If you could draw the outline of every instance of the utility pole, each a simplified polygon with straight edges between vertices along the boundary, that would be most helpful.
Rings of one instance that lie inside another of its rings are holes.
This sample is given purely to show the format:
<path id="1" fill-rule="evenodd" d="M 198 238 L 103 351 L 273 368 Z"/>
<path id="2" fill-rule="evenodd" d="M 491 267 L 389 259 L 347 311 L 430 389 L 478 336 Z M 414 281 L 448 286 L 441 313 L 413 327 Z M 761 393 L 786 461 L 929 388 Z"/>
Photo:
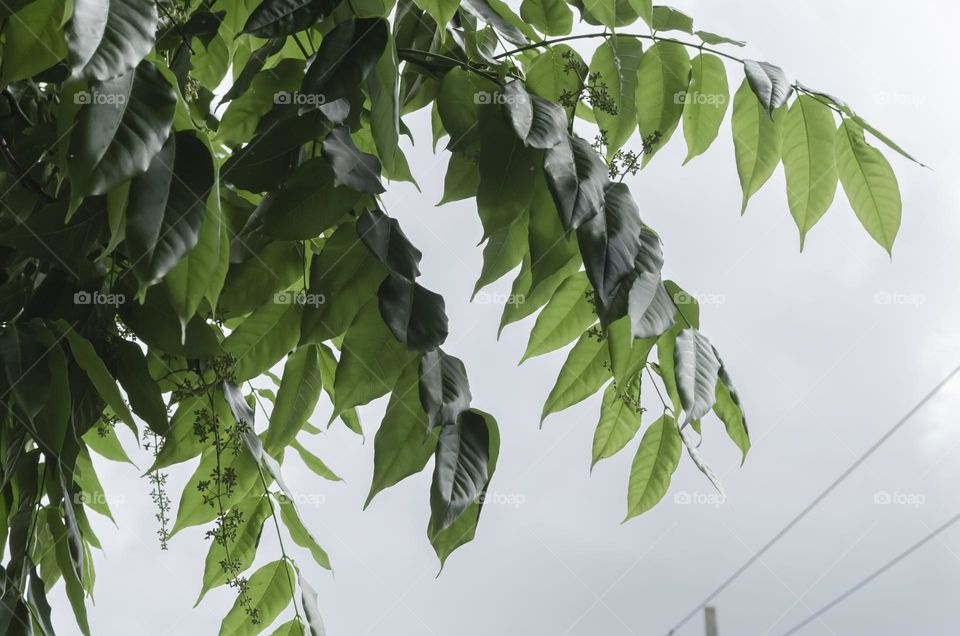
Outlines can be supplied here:
<path id="1" fill-rule="evenodd" d="M 719 636 L 717 622 L 717 617 L 716 608 L 712 606 L 706 606 L 704 609 L 706 636 Z"/>

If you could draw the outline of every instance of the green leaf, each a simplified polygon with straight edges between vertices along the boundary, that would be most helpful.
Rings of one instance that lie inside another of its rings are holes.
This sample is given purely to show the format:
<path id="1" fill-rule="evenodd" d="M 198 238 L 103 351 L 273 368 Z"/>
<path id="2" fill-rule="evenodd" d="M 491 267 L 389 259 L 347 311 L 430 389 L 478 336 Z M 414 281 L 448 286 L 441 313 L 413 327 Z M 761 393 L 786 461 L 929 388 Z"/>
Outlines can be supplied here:
<path id="1" fill-rule="evenodd" d="M 676 422 L 669 416 L 665 414 L 649 426 L 642 438 L 632 464 L 628 488 L 626 520 L 648 511 L 660 501 L 668 490 L 671 478 L 679 463 L 682 444 Z"/>
<path id="2" fill-rule="evenodd" d="M 301 445 L 298 441 L 294 440 L 291 445 L 295 449 L 306 466 L 313 472 L 324 479 L 332 481 L 341 481 L 341 478 L 337 475 L 318 457 Z"/>
<path id="3" fill-rule="evenodd" d="M 489 428 L 484 417 L 474 411 L 463 411 L 455 422 L 448 423 L 441 428 L 436 449 L 435 466 L 431 488 L 431 515 L 430 526 L 437 531 L 446 529 L 478 498 L 486 486 L 489 477 L 488 466 L 490 439 Z"/>
<path id="4" fill-rule="evenodd" d="M 132 410 L 156 433 L 165 435 L 168 429 L 167 412 L 159 387 L 150 374 L 145 355 L 138 344 L 124 340 L 116 342 L 117 350 L 117 369 L 116 376 L 127 395 Z"/>
<path id="5" fill-rule="evenodd" d="M 739 40 L 732 39 L 728 37 L 709 32 L 708 31 L 698 30 L 694 34 L 707 44 L 719 45 L 717 44 L 728 44 L 739 47 L 745 46 L 746 42 Z"/>
<path id="6" fill-rule="evenodd" d="M 379 159 L 373 155 L 361 152 L 354 143 L 347 128 L 340 126 L 331 131 L 322 143 L 323 156 L 327 159 L 333 169 L 335 177 L 334 182 L 336 186 L 346 186 L 358 192 L 372 194 L 379 194 L 385 191 L 380 179 L 381 165 Z"/>
<path id="7" fill-rule="evenodd" d="M 605 40 L 596 50 L 590 63 L 590 73 L 598 75 L 605 84 L 615 107 L 615 112 L 611 113 L 601 108 L 595 108 L 594 112 L 598 127 L 605 132 L 607 161 L 611 160 L 619 149 L 627 142 L 637 129 L 637 113 L 635 100 L 638 92 L 638 71 L 643 52 L 640 40 L 634 37 L 613 35 Z"/>
<path id="8" fill-rule="evenodd" d="M 683 111 L 683 130 L 688 149 L 684 164 L 706 151 L 716 138 L 729 102 L 729 92 L 725 67 L 722 60 L 718 56 L 702 53 L 692 60 L 691 82 L 685 97 Z"/>
<path id="9" fill-rule="evenodd" d="M 743 194 L 741 213 L 745 210 L 750 197 L 757 192 L 773 173 L 781 157 L 783 123 L 786 118 L 783 111 L 776 112 L 771 119 L 750 87 L 748 81 L 744 80 L 734 97 L 732 120 L 732 127 L 737 168 Z"/>
<path id="10" fill-rule="evenodd" d="M 376 295 L 378 287 L 387 273 L 386 269 L 364 245 L 358 235 L 356 224 L 349 223 L 340 226 L 327 241 L 319 255 L 314 258 L 311 264 L 310 286 L 308 292 L 312 298 L 323 299 L 322 303 L 305 306 L 302 327 L 302 342 L 319 342 L 337 337 L 345 333 L 363 306 Z"/>
<path id="11" fill-rule="evenodd" d="M 424 352 L 439 346 L 445 341 L 448 334 L 448 323 L 443 297 L 427 289 L 396 274 L 391 274 L 385 279 L 378 292 L 380 314 L 393 335 L 411 351 Z"/>
<path id="12" fill-rule="evenodd" d="M 523 0 L 520 7 L 520 15 L 523 20 L 546 35 L 565 35 L 571 33 L 573 22 L 573 13 L 563 0 Z"/>
<path id="13" fill-rule="evenodd" d="M 838 179 L 835 158 L 836 126 L 831 109 L 809 95 L 799 95 L 789 110 L 784 122 L 782 157 L 787 187 L 787 196 L 790 210 L 800 232 L 800 243 L 802 251 L 806 234 L 826 212 L 832 203 L 836 192 Z"/>
<path id="14" fill-rule="evenodd" d="M 301 429 L 313 412 L 319 400 L 323 382 L 318 347 L 314 345 L 306 345 L 299 348 L 288 357 L 284 370 L 276 401 L 271 413 L 264 443 L 265 451 L 275 456 L 294 440 Z"/>
<path id="15" fill-rule="evenodd" d="M 621 286 L 635 269 L 643 247 L 641 235 L 642 225 L 638 209 L 627 186 L 622 183 L 609 183 L 605 190 L 602 212 L 585 222 L 577 231 L 577 238 L 587 275 L 596 293 L 597 313 L 604 325 L 619 317 L 613 309 L 615 299 Z"/>
<path id="16" fill-rule="evenodd" d="M 771 118 L 777 109 L 785 105 L 792 90 L 792 85 L 781 68 L 766 62 L 759 62 L 752 60 L 744 60 L 744 67 L 746 80 L 764 109 Z"/>
<path id="17" fill-rule="evenodd" d="M 190 133 L 179 133 L 170 136 L 160 151 L 152 160 L 146 172 L 132 181 L 126 218 L 125 240 L 135 274 L 140 282 L 141 290 L 159 281 L 197 245 L 205 216 L 205 202 L 215 178 L 212 160 L 204 144 Z M 215 235 L 204 237 L 219 246 L 219 231 Z"/>
<path id="18" fill-rule="evenodd" d="M 382 422 L 376 434 L 374 444 L 374 465 L 372 482 L 364 507 L 366 508 L 378 493 L 423 470 L 436 448 L 437 432 L 430 433 L 428 416 L 423 407 L 418 388 L 420 381 L 420 360 L 413 360 L 404 368 L 395 385 Z"/>
<path id="19" fill-rule="evenodd" d="M 369 302 L 360 310 L 347 332 L 342 345 L 342 353 L 336 373 L 334 387 L 334 417 L 351 408 L 370 402 L 391 390 L 410 358 L 409 354 L 386 326 L 375 303 Z"/>
<path id="20" fill-rule="evenodd" d="M 538 96 L 529 94 L 520 80 L 514 80 L 507 85 L 503 92 L 504 108 L 507 119 L 519 138 L 529 147 L 547 149 L 559 144 L 566 134 L 567 120 L 565 112 L 561 106 Z"/>
<path id="21" fill-rule="evenodd" d="M 153 47 L 158 17 L 156 6 L 152 3 L 138 0 L 74 0 L 72 17 L 67 25 L 66 34 L 69 61 L 74 77 L 94 81 L 105 81 L 125 75 L 138 65 Z"/>
<path id="22" fill-rule="evenodd" d="M 650 352 L 657 340 L 653 337 L 641 338 L 635 338 L 631 332 L 630 317 L 624 317 L 611 324 L 607 330 L 607 342 L 610 356 L 613 379 L 619 394 L 627 390 L 634 377 L 643 370 Z"/>
<path id="23" fill-rule="evenodd" d="M 571 4 L 578 7 L 584 21 L 590 24 L 607 26 L 613 28 L 626 26 L 633 23 L 647 7 L 642 6 L 644 2 L 637 0 L 608 0 L 604 2 L 593 2 L 586 0 L 571 0 Z M 647 10 L 646 16 L 649 17 L 649 11 Z"/>
<path id="24" fill-rule="evenodd" d="M 711 410 L 716 400 L 716 387 L 720 363 L 710 342 L 701 332 L 693 328 L 687 328 L 680 332 L 676 339 L 674 354 L 676 381 L 682 407 L 687 415 L 685 424 L 700 419 Z"/>
<path id="25" fill-rule="evenodd" d="M 131 414 L 120 392 L 115 380 L 90 342 L 78 333 L 69 325 L 62 321 L 58 321 L 58 325 L 64 334 L 76 362 L 89 378 L 104 401 L 113 411 L 117 417 L 129 427 L 135 436 L 139 436 L 139 432 Z"/>
<path id="26" fill-rule="evenodd" d="M 665 6 L 654 6 L 652 10 L 652 28 L 656 31 L 666 31 L 675 30 L 684 32 L 689 34 L 693 34 L 693 19 L 689 16 L 671 7 Z"/>
<path id="27" fill-rule="evenodd" d="M 528 226 L 528 214 L 521 214 L 511 224 L 496 231 L 489 237 L 483 251 L 483 266 L 479 277 L 475 284 L 472 297 L 476 297 L 478 291 L 499 279 L 520 264 L 527 252 Z"/>
<path id="28" fill-rule="evenodd" d="M 579 66 L 582 70 L 586 68 L 580 55 L 574 50 L 565 44 L 558 44 L 542 52 L 526 67 L 526 87 L 529 92 L 554 102 L 561 102 L 561 98 L 567 95 L 578 94 L 582 90 L 584 77 L 574 70 Z M 568 117 L 573 117 L 573 110 L 571 106 L 565 107 Z"/>
<path id="29" fill-rule="evenodd" d="M 444 352 L 438 348 L 424 354 L 421 358 L 419 370 L 419 393 L 421 404 L 428 416 L 427 433 L 437 427 L 455 423 L 461 413 L 470 406 L 471 396 L 465 367 L 461 360 Z"/>
<path id="30" fill-rule="evenodd" d="M 52 538 L 51 545 L 56 557 L 56 563 L 63 576 L 66 594 L 81 632 L 85 636 L 90 636 L 90 630 L 84 600 L 84 592 L 83 587 L 74 570 L 68 548 L 67 530 L 57 511 L 52 508 L 43 508 L 42 511 L 46 513 L 46 524 Z"/>
<path id="31" fill-rule="evenodd" d="M 444 193 L 437 205 L 465 199 L 476 196 L 479 186 L 480 176 L 476 158 L 463 153 L 452 152 L 444 178 Z"/>
<path id="32" fill-rule="evenodd" d="M 683 45 L 667 41 L 658 41 L 643 54 L 639 65 L 636 101 L 637 119 L 641 136 L 645 145 L 644 166 L 671 137 L 681 118 L 690 76 L 691 64 L 688 52 Z M 654 7 L 654 22 L 656 23 L 657 10 L 662 7 Z"/>
<path id="33" fill-rule="evenodd" d="M 234 509 L 239 519 L 239 524 L 228 544 L 229 550 L 217 540 L 211 540 L 209 549 L 206 556 L 201 590 L 194 607 L 200 603 L 209 590 L 227 583 L 231 576 L 223 567 L 228 558 L 236 567 L 234 573 L 239 574 L 247 570 L 253 563 L 263 530 L 264 523 L 271 516 L 271 507 L 269 499 L 262 494 L 252 496 L 241 501 Z"/>
<path id="34" fill-rule="evenodd" d="M 745 416 L 734 391 L 725 382 L 721 376 L 716 385 L 716 402 L 713 409 L 718 418 L 724 423 L 728 436 L 742 452 L 741 465 L 745 460 L 751 445 Z"/>
<path id="35" fill-rule="evenodd" d="M 278 51 L 271 46 L 271 41 L 254 52 L 231 89 L 222 100 L 230 102 L 220 119 L 220 123 L 216 133 L 216 141 L 232 146 L 247 142 L 253 137 L 260 119 L 274 107 L 279 97 L 297 90 L 303 77 L 304 61 L 295 59 L 282 59 L 274 66 L 266 70 L 261 70 L 266 61 L 263 56 L 270 56 Z M 243 88 L 242 83 L 248 84 Z"/>
<path id="36" fill-rule="evenodd" d="M 327 553 L 322 549 L 302 521 L 293 502 L 285 497 L 279 497 L 280 517 L 294 542 L 298 545 L 308 550 L 317 564 L 330 571 L 331 567 Z"/>
<path id="37" fill-rule="evenodd" d="M 5 86 L 16 80 L 28 78 L 52 66 L 61 60 L 66 55 L 66 46 L 61 32 L 61 28 L 64 12 L 64 3 L 59 0 L 38 0 L 25 6 L 8 18 L 3 29 L 3 58 L 0 64 L 0 85 Z"/>
<path id="38" fill-rule="evenodd" d="M 488 104 L 498 89 L 497 84 L 458 67 L 452 69 L 443 76 L 436 99 L 436 107 L 443 125 L 449 136 L 448 150 L 464 152 L 473 149 L 481 138 L 479 125 L 481 108 L 481 104 Z"/>
<path id="39" fill-rule="evenodd" d="M 228 315 L 236 317 L 250 313 L 262 305 L 274 300 L 278 293 L 282 293 L 303 276 L 303 252 L 301 246 L 293 242 L 276 241 L 268 243 L 261 249 L 254 252 L 241 263 L 231 265 L 218 300 L 218 307 Z M 305 306 L 305 314 L 315 307 L 312 303 Z M 313 295 L 309 298 L 318 300 L 325 297 Z M 324 307 L 322 302 L 317 307 Z M 318 259 L 314 259 L 314 265 Z"/>
<path id="40" fill-rule="evenodd" d="M 601 405 L 600 418 L 594 435 L 591 468 L 601 460 L 613 456 L 629 443 L 639 430 L 641 422 L 641 413 L 639 409 L 639 379 L 633 384 L 637 387 L 632 392 L 628 389 L 621 391 L 615 384 L 611 384 L 605 389 Z"/>
<path id="41" fill-rule="evenodd" d="M 893 245 L 901 222 L 901 197 L 896 177 L 889 163 L 878 150 L 865 141 L 863 129 L 856 123 L 846 119 L 840 126 L 836 138 L 836 156 L 839 179 L 854 211 L 863 226 L 872 237 L 891 254 Z"/>
<path id="42" fill-rule="evenodd" d="M 415 5 L 430 15 L 435 21 L 440 28 L 440 32 L 444 32 L 446 26 L 451 20 L 455 14 L 460 4 L 459 0 L 414 0 Z"/>
<path id="43" fill-rule="evenodd" d="M 381 18 L 366 18 L 341 22 L 323 38 L 316 58 L 306 71 L 301 90 L 305 93 L 322 96 L 324 102 L 329 103 L 347 96 L 363 83 L 382 55 L 388 39 L 388 30 L 386 21 Z"/>
<path id="44" fill-rule="evenodd" d="M 354 207 L 360 196 L 356 190 L 338 184 L 334 169 L 327 159 L 318 157 L 310 159 L 299 165 L 283 186 L 268 193 L 257 207 L 253 217 L 262 222 L 263 231 L 274 238 L 286 240 L 302 240 L 317 237 L 333 226 Z"/>
<path id="45" fill-rule="evenodd" d="M 483 239 L 487 239 L 499 230 L 508 226 L 519 216 L 524 214 L 534 193 L 536 172 L 543 159 L 540 150 L 526 147 L 515 131 L 506 121 L 499 107 L 486 104 L 480 113 L 480 150 L 479 163 L 480 181 L 477 193 L 477 209 L 483 228 Z M 548 135 L 542 135 L 545 142 Z"/>
<path id="46" fill-rule="evenodd" d="M 604 190 L 608 181 L 608 172 L 606 166 L 588 142 L 579 137 L 570 135 L 561 143 L 545 152 L 543 166 L 547 185 L 552 196 L 563 226 L 567 232 L 573 231 L 602 210 Z"/>
<path id="47" fill-rule="evenodd" d="M 268 370 L 288 353 L 298 343 L 302 306 L 296 303 L 288 304 L 274 301 L 260 307 L 237 327 L 223 342 L 224 351 L 236 358 L 235 375 L 239 383 L 253 378 Z"/>
<path id="48" fill-rule="evenodd" d="M 157 69 L 147 61 L 119 77 L 94 84 L 86 95 L 87 102 L 81 106 L 76 118 L 76 123 L 70 135 L 67 168 L 73 190 L 71 196 L 75 201 L 86 195 L 105 194 L 119 184 L 146 171 L 153 157 L 159 153 L 170 131 L 176 104 L 176 94 Z"/>
<path id="49" fill-rule="evenodd" d="M 221 624 L 219 636 L 233 636 L 241 634 L 254 636 L 260 633 L 274 621 L 293 599 L 295 571 L 287 560 L 277 560 L 261 567 L 249 579 L 245 594 L 240 594 Z M 256 624 L 250 620 L 249 611 L 256 611 L 259 620 Z"/>
<path id="50" fill-rule="evenodd" d="M 538 36 L 535 31 L 515 14 L 508 5 L 500 0 L 462 0 L 461 8 L 477 17 L 493 27 L 502 38 L 515 45 L 522 46 L 528 43 L 530 39 L 534 39 Z"/>
<path id="51" fill-rule="evenodd" d="M 324 18 L 332 14 L 335 8 L 340 4 L 340 0 L 264 0 L 250 14 L 243 28 L 242 33 L 252 35 L 259 38 L 272 38 L 286 36 L 305 30 Z"/>
<path id="52" fill-rule="evenodd" d="M 357 231 L 364 244 L 387 268 L 391 272 L 409 281 L 415 280 L 420 275 L 419 264 L 423 254 L 409 240 L 396 220 L 386 215 L 378 209 L 366 211 L 357 218 Z"/>
<path id="53" fill-rule="evenodd" d="M 280 625 L 270 636 L 305 636 L 304 627 L 302 621 L 296 618 L 294 618 Z"/>
<path id="54" fill-rule="evenodd" d="M 223 492 L 219 498 L 221 504 L 225 510 L 235 505 L 247 497 L 253 487 L 259 483 L 260 475 L 255 458 L 248 452 L 222 452 L 218 458 L 216 449 L 210 444 L 203 452 L 200 462 L 184 487 L 178 506 L 176 518 L 168 539 L 183 529 L 209 523 L 217 517 L 217 506 L 212 506 L 206 500 L 207 494 L 199 489 L 202 483 L 212 484 L 213 475 L 219 469 L 222 473 L 228 471 L 236 475 L 236 479 L 232 493 Z"/>
<path id="55" fill-rule="evenodd" d="M 561 411 L 583 400 L 597 392 L 611 377 L 609 352 L 605 342 L 594 330 L 588 330 L 579 339 L 571 350 L 545 403 L 541 417 L 541 424 L 548 414 Z"/>
<path id="56" fill-rule="evenodd" d="M 365 85 L 371 101 L 370 114 L 370 129 L 379 156 L 383 166 L 384 176 L 390 179 L 401 179 L 409 176 L 409 168 L 399 144 L 400 119 L 399 83 L 398 59 L 393 35 L 389 35 L 384 51 L 372 72 L 367 78 Z"/>
<path id="57" fill-rule="evenodd" d="M 333 388 L 333 379 L 336 374 L 337 361 L 332 352 L 326 345 L 320 344 L 319 348 L 323 377 L 327 378 L 323 388 L 332 403 L 335 403 L 335 396 Z M 364 435 L 360 421 L 355 409 L 349 409 L 338 415 L 344 424 L 353 432 L 363 437 Z M 306 431 L 310 425 L 308 424 L 304 428 Z"/>
<path id="58" fill-rule="evenodd" d="M 593 306 L 589 301 L 587 295 L 590 285 L 585 273 L 578 272 L 565 280 L 560 286 L 539 315 L 531 332 L 525 352 L 521 361 L 561 348 L 578 338 L 586 329 L 596 322 L 596 314 Z"/>

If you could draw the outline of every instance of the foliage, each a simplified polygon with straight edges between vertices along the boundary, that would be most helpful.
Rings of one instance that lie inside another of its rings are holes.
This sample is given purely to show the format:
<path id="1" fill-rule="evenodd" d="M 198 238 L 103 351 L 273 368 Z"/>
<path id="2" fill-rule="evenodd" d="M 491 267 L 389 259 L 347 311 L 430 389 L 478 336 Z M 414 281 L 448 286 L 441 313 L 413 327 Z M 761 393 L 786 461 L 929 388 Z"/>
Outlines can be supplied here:
<path id="1" fill-rule="evenodd" d="M 237 593 L 220 633 L 258 634 L 286 613 L 277 634 L 323 634 L 316 596 L 288 551 L 295 543 L 326 569 L 330 559 L 302 521 L 280 469 L 291 447 L 319 477 L 339 479 L 303 442 L 317 429 L 308 422 L 324 391 L 335 405 L 332 417 L 362 435 L 357 408 L 390 393 L 385 419 L 375 435 L 375 468 L 368 500 L 434 461 L 427 535 L 441 561 L 474 537 L 486 491 L 494 474 L 501 439 L 494 418 L 473 406 L 465 364 L 442 347 L 450 330 L 442 297 L 418 283 L 421 254 L 383 207 L 384 181 L 414 181 L 399 140 L 410 133 L 401 117 L 429 108 L 436 143 L 446 136 L 449 159 L 443 202 L 475 198 L 485 243 L 477 290 L 518 269 L 501 327 L 538 312 L 524 358 L 572 345 L 542 412 L 544 418 L 604 390 L 592 462 L 622 451 L 642 429 L 641 376 L 660 394 L 663 408 L 640 438 L 628 483 L 627 517 L 640 514 L 662 499 L 685 445 L 696 466 L 713 479 L 690 437 L 712 409 L 745 457 L 750 445 L 742 404 L 719 353 L 700 330 L 697 302 L 661 274 L 664 258 L 658 235 L 645 221 L 624 179 L 646 165 L 681 126 L 690 161 L 713 144 L 728 108 L 727 67 L 741 67 L 745 78 L 733 97 L 732 126 L 744 206 L 783 161 L 791 211 L 803 238 L 830 206 L 839 182 L 868 233 L 889 252 L 900 224 L 900 195 L 891 167 L 866 136 L 910 156 L 834 97 L 790 81 L 780 68 L 727 53 L 744 43 L 694 28 L 692 17 L 645 0 L 606 2 L 523 0 L 517 14 L 500 0 L 211 0 L 205 3 L 138 0 L 18 0 L 2 7 L 0 227 L 0 371 L 1 543 L 9 550 L 3 573 L 0 632 L 51 634 L 47 592 L 62 578 L 80 630 L 89 634 L 84 600 L 93 593 L 95 537 L 88 511 L 110 516 L 90 454 L 129 462 L 114 427 L 128 426 L 152 457 L 149 478 L 162 548 L 182 528 L 204 525 L 209 545 L 200 595 L 226 584 Z M 192 459 L 198 466 L 179 497 L 166 493 L 166 468 Z M 282 539 L 278 557 L 249 574 L 268 523 Z M 597 45 L 588 62 L 564 40 Z M 572 35 L 574 18 L 604 30 Z M 634 22 L 651 26 L 647 34 L 622 31 Z"/>

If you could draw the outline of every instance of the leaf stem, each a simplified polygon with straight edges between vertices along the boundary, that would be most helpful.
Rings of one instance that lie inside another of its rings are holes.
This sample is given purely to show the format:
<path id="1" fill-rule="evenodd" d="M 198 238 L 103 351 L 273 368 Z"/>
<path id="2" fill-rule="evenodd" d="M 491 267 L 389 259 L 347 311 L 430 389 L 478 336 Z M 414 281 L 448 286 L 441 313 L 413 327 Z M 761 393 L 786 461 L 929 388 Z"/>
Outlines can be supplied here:
<path id="1" fill-rule="evenodd" d="M 671 42 L 717 55 L 742 64 L 743 59 L 720 50 L 708 47 L 703 43 L 699 44 L 671 38 L 661 37 L 654 34 L 622 33 L 616 35 L 649 40 L 656 42 Z M 553 45 L 559 43 L 576 40 L 609 37 L 611 33 L 604 32 L 566 36 L 544 40 L 520 47 L 495 56 L 494 59 L 500 59 L 520 52 Z"/>

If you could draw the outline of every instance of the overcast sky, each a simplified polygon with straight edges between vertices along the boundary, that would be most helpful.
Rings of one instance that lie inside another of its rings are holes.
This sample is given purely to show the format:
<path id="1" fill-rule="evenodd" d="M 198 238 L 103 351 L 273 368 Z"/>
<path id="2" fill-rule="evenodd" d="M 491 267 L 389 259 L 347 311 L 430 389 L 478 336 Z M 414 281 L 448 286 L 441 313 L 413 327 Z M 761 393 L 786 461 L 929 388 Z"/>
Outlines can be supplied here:
<path id="1" fill-rule="evenodd" d="M 686 150 L 680 132 L 632 182 L 643 216 L 664 239 L 668 276 L 714 302 L 703 307 L 702 328 L 722 352 L 746 404 L 754 447 L 744 466 L 715 418 L 704 422 L 703 454 L 725 484 L 727 499 L 718 504 L 707 481 L 685 456 L 666 498 L 656 509 L 621 526 L 633 445 L 589 474 L 591 441 L 599 410 L 599 396 L 548 419 L 539 431 L 539 412 L 566 354 L 560 351 L 516 366 L 533 320 L 509 327 L 496 343 L 500 304 L 470 304 L 468 294 L 481 267 L 480 226 L 471 201 L 437 208 L 446 156 L 429 153 L 429 123 L 423 116 L 408 119 L 421 144 L 408 155 L 423 192 L 404 185 L 391 187 L 385 202 L 423 254 L 423 284 L 444 294 L 451 325 L 446 350 L 466 361 L 475 405 L 496 415 L 503 437 L 502 455 L 476 540 L 452 555 L 442 576 L 426 535 L 430 470 L 380 494 L 367 511 L 361 511 L 372 473 L 373 439 L 384 405 L 381 401 L 362 410 L 366 444 L 339 425 L 307 444 L 346 480 L 324 483 L 291 457 L 284 468 L 290 487 L 319 503 L 300 508 L 331 556 L 336 576 L 316 568 L 302 550 L 295 553 L 316 587 L 330 636 L 474 636 L 497 634 L 610 636 L 663 634 L 850 464 L 960 361 L 958 314 L 958 144 L 955 33 L 960 7 L 953 2 L 716 0 L 707 2 L 677 0 L 676 6 L 693 14 L 698 27 L 749 41 L 744 56 L 781 64 L 790 76 L 839 96 L 934 169 L 924 170 L 888 153 L 900 178 L 905 214 L 892 259 L 863 231 L 842 195 L 809 236 L 802 256 L 779 170 L 742 216 L 728 120 L 709 152 L 680 168 Z M 960 378 L 952 383 L 801 524 L 716 600 L 721 635 L 779 635 L 958 511 Z M 94 634 L 213 634 L 235 595 L 221 587 L 194 610 L 206 548 L 202 528 L 182 532 L 163 554 L 155 542 L 149 486 L 132 467 L 98 462 L 101 478 L 111 492 L 119 528 L 94 519 L 107 553 L 97 556 L 96 606 L 90 612 Z M 956 634 L 954 610 L 960 582 L 960 526 L 951 529 L 800 633 L 809 636 Z M 53 611 L 61 634 L 75 633 L 60 591 Z M 260 561 L 276 559 L 276 545 L 265 532 Z M 704 633 L 699 616 L 678 633 L 692 636 Z M 491 297 L 508 294 L 511 275 L 490 289 Z M 174 470 L 170 491 L 176 493 L 187 472 Z M 314 423 L 329 419 L 329 403 L 320 404 Z M 743 73 L 728 66 L 734 90 Z M 886 492 L 896 503 L 877 504 Z"/>

